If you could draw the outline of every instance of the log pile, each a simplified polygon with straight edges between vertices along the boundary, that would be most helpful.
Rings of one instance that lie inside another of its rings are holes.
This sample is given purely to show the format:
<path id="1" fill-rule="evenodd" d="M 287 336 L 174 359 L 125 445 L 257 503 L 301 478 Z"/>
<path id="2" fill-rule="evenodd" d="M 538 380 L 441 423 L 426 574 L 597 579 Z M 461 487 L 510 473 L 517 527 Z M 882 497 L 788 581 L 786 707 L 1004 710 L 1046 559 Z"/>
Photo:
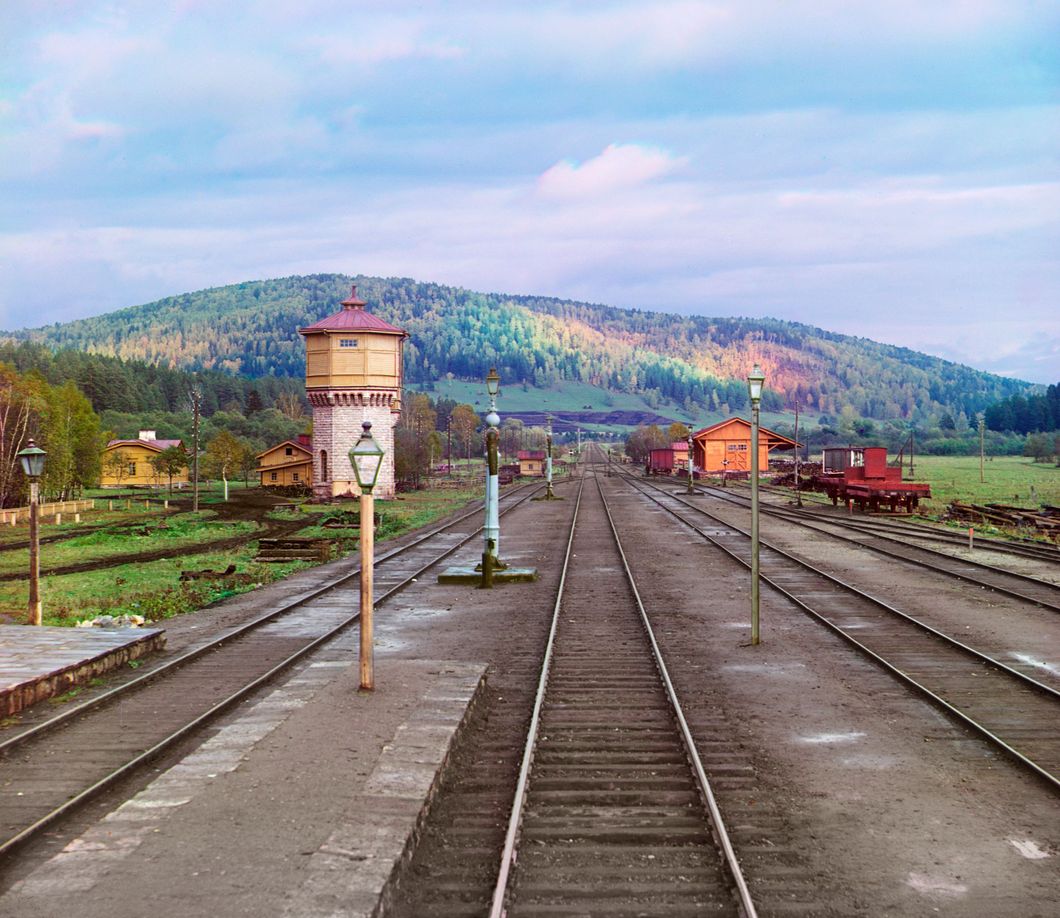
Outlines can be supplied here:
<path id="1" fill-rule="evenodd" d="M 982 505 L 970 504 L 954 501 L 949 506 L 946 518 L 968 522 L 988 523 L 999 527 L 1015 529 L 1032 529 L 1055 540 L 1060 539 L 1060 508 L 1046 505 L 1037 510 L 996 503 Z"/>

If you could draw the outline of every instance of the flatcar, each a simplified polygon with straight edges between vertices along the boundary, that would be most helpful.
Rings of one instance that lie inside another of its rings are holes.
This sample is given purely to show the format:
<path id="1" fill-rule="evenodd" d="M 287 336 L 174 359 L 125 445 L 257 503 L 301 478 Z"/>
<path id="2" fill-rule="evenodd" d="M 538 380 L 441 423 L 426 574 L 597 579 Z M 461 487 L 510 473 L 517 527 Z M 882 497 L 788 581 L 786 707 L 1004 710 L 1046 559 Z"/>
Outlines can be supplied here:
<path id="1" fill-rule="evenodd" d="M 816 488 L 828 494 L 835 506 L 842 500 L 849 508 L 856 504 L 859 510 L 879 511 L 884 505 L 894 513 L 900 506 L 907 512 L 914 512 L 920 500 L 932 497 L 929 483 L 902 480 L 902 468 L 887 465 L 887 452 L 885 447 L 848 447 L 824 450 L 823 470 L 814 476 L 813 483 Z"/>

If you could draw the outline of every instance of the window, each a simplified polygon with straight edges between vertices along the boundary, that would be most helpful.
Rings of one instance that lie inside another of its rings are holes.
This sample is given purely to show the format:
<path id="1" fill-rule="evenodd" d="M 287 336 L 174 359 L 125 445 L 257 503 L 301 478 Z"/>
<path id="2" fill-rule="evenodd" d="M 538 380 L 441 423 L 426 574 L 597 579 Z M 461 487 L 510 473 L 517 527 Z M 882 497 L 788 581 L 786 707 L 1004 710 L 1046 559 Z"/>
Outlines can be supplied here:
<path id="1" fill-rule="evenodd" d="M 293 454 L 293 448 L 289 446 L 285 448 L 285 456 L 292 456 Z"/>
<path id="2" fill-rule="evenodd" d="M 748 451 L 749 448 L 747 443 L 730 443 L 726 445 L 729 452 L 743 452 Z"/>
<path id="3" fill-rule="evenodd" d="M 136 463 L 131 461 L 128 465 L 128 475 L 132 477 L 136 476 Z"/>
<path id="4" fill-rule="evenodd" d="M 270 475 L 270 481 L 274 482 L 278 480 L 278 473 L 276 472 L 271 472 Z"/>
<path id="5" fill-rule="evenodd" d="M 328 458 L 326 450 L 320 450 L 321 480 L 325 482 L 329 480 L 328 469 Z"/>
<path id="6" fill-rule="evenodd" d="M 300 480 L 299 473 L 297 472 L 293 472 L 292 477 L 292 481 L 297 482 Z"/>
<path id="7" fill-rule="evenodd" d="M 358 339 L 353 338 L 351 339 L 340 339 L 339 344 L 340 348 L 354 348 L 358 346 Z"/>

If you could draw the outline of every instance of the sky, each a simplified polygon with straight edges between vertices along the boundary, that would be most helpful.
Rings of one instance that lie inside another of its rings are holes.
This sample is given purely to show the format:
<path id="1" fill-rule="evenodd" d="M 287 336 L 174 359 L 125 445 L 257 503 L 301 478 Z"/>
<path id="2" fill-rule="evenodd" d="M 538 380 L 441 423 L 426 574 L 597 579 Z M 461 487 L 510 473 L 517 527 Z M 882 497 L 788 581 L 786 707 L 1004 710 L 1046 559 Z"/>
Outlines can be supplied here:
<path id="1" fill-rule="evenodd" d="M 0 5 L 0 328 L 9 330 L 71 320 L 206 287 L 263 278 L 322 272 L 408 277 L 489 292 L 544 295 L 679 313 L 777 317 L 912 348 L 1010 376 L 1045 383 L 1060 380 L 1060 5 L 1052 0 L 679 0 L 650 2 L 259 0 L 114 2 L 7 0 Z"/>

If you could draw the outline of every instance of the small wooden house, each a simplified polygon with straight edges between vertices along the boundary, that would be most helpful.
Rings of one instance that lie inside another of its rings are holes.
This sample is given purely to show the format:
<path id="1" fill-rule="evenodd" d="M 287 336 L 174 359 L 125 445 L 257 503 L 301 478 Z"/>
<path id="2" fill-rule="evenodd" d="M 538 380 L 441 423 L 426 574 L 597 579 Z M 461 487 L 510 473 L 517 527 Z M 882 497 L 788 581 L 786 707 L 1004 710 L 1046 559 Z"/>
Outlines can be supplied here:
<path id="1" fill-rule="evenodd" d="M 154 430 L 140 430 L 137 439 L 115 439 L 108 442 L 101 455 L 101 487 L 143 487 L 169 485 L 169 475 L 158 473 L 150 461 L 166 449 L 181 445 L 182 441 L 178 439 L 158 439 Z M 172 478 L 173 485 L 180 487 L 189 482 L 189 470 L 185 467 Z"/>
<path id="2" fill-rule="evenodd" d="M 287 440 L 268 449 L 257 456 L 258 466 L 257 471 L 262 487 L 300 486 L 311 487 L 313 462 L 310 435 L 302 434 L 295 440 Z"/>
<path id="3" fill-rule="evenodd" d="M 751 454 L 751 422 L 738 418 L 731 418 L 695 432 L 693 438 L 695 468 L 703 470 L 707 474 L 720 475 L 728 472 L 749 473 L 752 467 Z M 768 459 L 770 451 L 795 449 L 797 445 L 795 441 L 760 425 L 757 468 L 760 473 L 768 471 Z"/>
<path id="4" fill-rule="evenodd" d="M 529 476 L 540 477 L 545 475 L 545 466 L 546 454 L 544 450 L 520 450 L 517 455 L 519 466 L 519 474 L 522 476 Z"/>

